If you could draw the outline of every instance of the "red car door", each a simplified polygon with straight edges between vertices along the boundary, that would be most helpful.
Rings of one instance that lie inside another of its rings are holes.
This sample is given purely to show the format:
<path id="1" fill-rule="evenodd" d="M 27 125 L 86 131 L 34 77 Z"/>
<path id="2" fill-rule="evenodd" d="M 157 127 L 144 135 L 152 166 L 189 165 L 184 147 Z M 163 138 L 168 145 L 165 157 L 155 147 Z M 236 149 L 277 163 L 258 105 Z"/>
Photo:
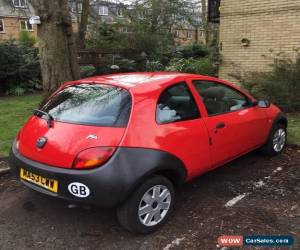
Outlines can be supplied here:
<path id="1" fill-rule="evenodd" d="M 211 147 L 212 163 L 213 167 L 221 165 L 236 157 L 249 151 L 263 144 L 268 132 L 268 121 L 267 116 L 264 110 L 252 106 L 250 98 L 243 93 L 231 86 L 218 82 L 198 80 L 194 80 L 192 83 L 194 90 L 198 95 L 199 106 L 202 106 L 203 111 L 205 114 L 203 118 L 207 127 L 211 141 Z"/>

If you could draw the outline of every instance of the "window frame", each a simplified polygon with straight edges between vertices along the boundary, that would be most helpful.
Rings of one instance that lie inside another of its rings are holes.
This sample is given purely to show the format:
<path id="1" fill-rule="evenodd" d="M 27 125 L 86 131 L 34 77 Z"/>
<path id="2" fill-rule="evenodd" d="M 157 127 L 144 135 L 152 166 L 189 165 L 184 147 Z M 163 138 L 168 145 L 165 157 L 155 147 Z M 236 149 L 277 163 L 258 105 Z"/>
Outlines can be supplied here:
<path id="1" fill-rule="evenodd" d="M 188 30 L 187 33 L 187 39 L 192 40 L 193 38 L 193 31 L 192 30 Z"/>
<path id="2" fill-rule="evenodd" d="M 236 112 L 240 112 L 240 111 L 248 109 L 254 107 L 252 106 L 251 105 L 251 100 L 247 95 L 235 88 L 221 82 L 209 80 L 192 79 L 191 82 L 202 103 L 204 107 L 208 117 L 212 117 L 221 115 L 228 114 Z M 207 82 L 214 83 L 216 84 L 234 91 L 238 93 L 242 96 L 247 100 L 248 105 L 242 108 L 237 110 L 227 111 L 227 112 L 210 115 L 208 114 L 207 109 L 204 103 L 204 101 L 202 97 L 198 91 L 195 85 L 195 83 L 196 81 L 201 82 Z"/>
<path id="3" fill-rule="evenodd" d="M 155 107 L 155 121 L 157 125 L 165 125 L 182 122 L 191 121 L 196 120 L 202 118 L 201 112 L 199 108 L 198 104 L 192 91 L 188 83 L 184 80 L 183 79 L 182 81 L 172 84 L 164 88 L 160 93 L 158 98 L 157 99 Z M 179 85 L 184 85 L 187 89 L 187 90 L 191 97 L 193 102 L 194 102 L 195 106 L 196 107 L 198 112 L 198 116 L 194 118 L 184 119 L 174 121 L 164 122 L 163 123 L 158 121 L 157 118 L 158 109 L 157 109 L 159 102 L 160 99 L 163 94 L 171 88 L 178 86 Z"/>
<path id="4" fill-rule="evenodd" d="M 100 5 L 99 8 L 99 15 L 102 16 L 108 16 L 109 14 L 109 7 L 105 5 Z M 107 11 L 104 11 L 105 10 Z"/>
<path id="5" fill-rule="evenodd" d="M 123 28 L 122 26 L 120 32 L 122 33 L 126 33 L 124 34 L 129 33 L 128 27 L 127 26 L 123 26 Z"/>
<path id="6" fill-rule="evenodd" d="M 30 32 L 34 31 L 33 25 L 29 23 L 29 20 L 27 19 L 21 19 L 20 22 L 20 31 L 26 31 Z M 25 27 L 27 28 L 23 29 L 22 27 L 22 22 L 26 23 L 25 24 Z M 28 28 L 28 25 L 31 25 L 31 29 Z"/>
<path id="7" fill-rule="evenodd" d="M 1 31 L 0 29 L 0 33 L 5 33 L 5 28 L 4 19 L 2 18 L 0 18 L 0 22 L 2 23 L 3 30 Z"/>
<path id="8" fill-rule="evenodd" d="M 28 6 L 28 1 L 27 0 L 23 0 L 24 1 L 24 5 L 21 4 L 22 0 L 17 0 L 13 0 L 13 6 L 16 8 L 27 8 Z M 16 3 L 17 1 L 17 5 Z"/>
<path id="9" fill-rule="evenodd" d="M 79 3 L 73 2 L 75 3 L 72 3 L 71 11 L 72 13 L 76 13 L 81 14 L 82 12 L 83 5 L 82 2 L 77 2 Z"/>
<path id="10" fill-rule="evenodd" d="M 117 7 L 117 16 L 121 18 L 124 17 L 124 12 L 122 7 Z"/>

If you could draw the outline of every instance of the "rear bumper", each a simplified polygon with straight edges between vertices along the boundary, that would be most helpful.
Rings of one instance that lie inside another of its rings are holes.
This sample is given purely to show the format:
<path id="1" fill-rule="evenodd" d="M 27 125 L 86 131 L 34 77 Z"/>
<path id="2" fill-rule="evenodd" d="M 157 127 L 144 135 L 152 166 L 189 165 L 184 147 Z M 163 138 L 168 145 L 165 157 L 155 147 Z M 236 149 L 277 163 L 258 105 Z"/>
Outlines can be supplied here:
<path id="1" fill-rule="evenodd" d="M 178 173 L 178 178 L 185 179 L 186 175 L 185 170 L 181 162 L 173 156 L 165 152 L 148 149 L 128 148 L 119 148 L 110 160 L 102 166 L 98 168 L 89 170 L 84 170 L 64 169 L 50 166 L 33 161 L 21 155 L 13 144 L 10 156 L 10 166 L 17 179 L 24 183 L 27 186 L 35 190 L 48 195 L 77 202 L 82 202 L 97 205 L 101 207 L 115 207 L 124 201 L 134 189 L 138 185 L 147 177 L 151 174 L 160 170 L 164 170 L 171 165 L 172 169 Z M 40 176 L 58 181 L 58 192 L 54 193 L 36 185 L 20 179 L 20 167 Z M 79 183 L 83 184 L 89 188 L 90 194 L 86 197 L 78 197 L 74 195 L 69 191 L 68 186 L 72 183 Z"/>
<path id="2" fill-rule="evenodd" d="M 64 169 L 50 166 L 33 161 L 21 155 L 13 145 L 10 155 L 10 166 L 17 179 L 27 186 L 35 190 L 48 195 L 78 202 L 82 202 L 99 205 L 105 207 L 111 207 L 115 206 L 125 198 L 126 194 L 126 190 L 122 189 L 122 184 L 118 183 L 118 177 L 113 172 L 111 166 L 107 165 L 100 168 L 89 170 L 82 170 Z M 20 177 L 20 167 L 35 174 L 58 181 L 58 192 L 54 193 L 27 181 L 22 180 Z M 90 192 L 89 196 L 84 198 L 76 197 L 69 192 L 68 187 L 71 183 L 81 183 L 85 185 L 89 188 Z"/>

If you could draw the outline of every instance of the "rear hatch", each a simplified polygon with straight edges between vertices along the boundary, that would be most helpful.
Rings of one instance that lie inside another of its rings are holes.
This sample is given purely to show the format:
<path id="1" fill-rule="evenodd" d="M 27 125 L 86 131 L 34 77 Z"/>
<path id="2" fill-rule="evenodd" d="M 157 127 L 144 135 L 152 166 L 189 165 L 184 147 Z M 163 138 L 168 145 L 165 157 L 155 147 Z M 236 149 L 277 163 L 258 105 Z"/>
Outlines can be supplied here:
<path id="1" fill-rule="evenodd" d="M 125 132 L 129 118 L 131 109 L 131 97 L 129 92 L 122 88 L 114 86 L 101 84 L 78 84 L 65 87 L 48 100 L 28 121 L 20 132 L 19 139 L 19 150 L 22 155 L 32 160 L 53 166 L 65 168 L 71 168 L 74 160 L 78 153 L 88 148 L 99 147 L 114 147 L 118 146 Z M 44 147 L 37 147 L 38 141 L 40 138 L 46 140 Z"/>

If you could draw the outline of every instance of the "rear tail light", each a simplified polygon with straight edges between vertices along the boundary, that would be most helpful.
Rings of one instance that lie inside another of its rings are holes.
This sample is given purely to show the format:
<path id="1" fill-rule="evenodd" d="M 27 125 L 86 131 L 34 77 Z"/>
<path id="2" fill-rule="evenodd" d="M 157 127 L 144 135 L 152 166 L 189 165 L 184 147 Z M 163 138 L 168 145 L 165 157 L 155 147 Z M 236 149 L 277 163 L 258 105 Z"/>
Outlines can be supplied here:
<path id="1" fill-rule="evenodd" d="M 92 148 L 84 150 L 79 153 L 74 161 L 73 166 L 73 168 L 78 169 L 89 169 L 101 166 L 102 165 L 109 160 L 111 156 L 112 156 L 116 149 L 116 147 L 95 147 L 97 148 Z"/>
<path id="2" fill-rule="evenodd" d="M 19 150 L 20 136 L 20 131 L 19 131 L 16 137 L 15 143 L 17 151 L 18 150 Z"/>

